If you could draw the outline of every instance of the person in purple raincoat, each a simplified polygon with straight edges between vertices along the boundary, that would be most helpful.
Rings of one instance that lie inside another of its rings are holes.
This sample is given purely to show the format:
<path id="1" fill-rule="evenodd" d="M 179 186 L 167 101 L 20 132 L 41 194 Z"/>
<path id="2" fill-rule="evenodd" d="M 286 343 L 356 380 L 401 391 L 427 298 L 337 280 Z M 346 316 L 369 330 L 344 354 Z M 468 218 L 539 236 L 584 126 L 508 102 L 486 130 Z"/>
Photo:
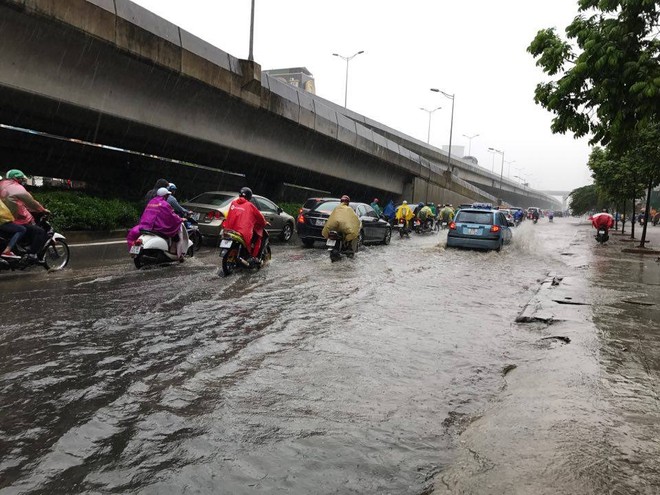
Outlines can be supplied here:
<path id="1" fill-rule="evenodd" d="M 155 232 L 169 238 L 179 237 L 176 243 L 177 254 L 180 258 L 186 253 L 187 247 L 187 237 L 185 229 L 182 228 L 183 219 L 176 214 L 171 206 L 167 201 L 170 191 L 164 187 L 159 188 L 155 197 L 148 202 L 138 224 L 129 231 L 126 239 L 130 248 L 139 237 L 141 230 L 147 230 Z"/>

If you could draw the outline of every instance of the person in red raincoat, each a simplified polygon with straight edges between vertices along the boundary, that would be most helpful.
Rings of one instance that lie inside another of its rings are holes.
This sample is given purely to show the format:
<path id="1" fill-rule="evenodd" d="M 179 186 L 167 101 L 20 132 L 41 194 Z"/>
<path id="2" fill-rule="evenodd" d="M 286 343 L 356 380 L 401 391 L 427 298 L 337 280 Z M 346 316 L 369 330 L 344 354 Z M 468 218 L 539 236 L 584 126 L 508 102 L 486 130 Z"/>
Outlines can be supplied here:
<path id="1" fill-rule="evenodd" d="M 239 232 L 249 247 L 252 242 L 251 254 L 252 258 L 257 258 L 260 251 L 263 234 L 263 230 L 267 223 L 262 213 L 258 210 L 256 206 L 250 202 L 252 195 L 251 188 L 244 187 L 240 190 L 239 197 L 231 203 L 227 216 L 223 224 L 223 228 L 230 229 Z"/>
<path id="2" fill-rule="evenodd" d="M 598 230 L 602 228 L 607 230 L 611 229 L 614 225 L 614 220 L 613 216 L 608 213 L 606 208 L 603 212 L 596 214 L 591 217 L 593 227 Z"/>

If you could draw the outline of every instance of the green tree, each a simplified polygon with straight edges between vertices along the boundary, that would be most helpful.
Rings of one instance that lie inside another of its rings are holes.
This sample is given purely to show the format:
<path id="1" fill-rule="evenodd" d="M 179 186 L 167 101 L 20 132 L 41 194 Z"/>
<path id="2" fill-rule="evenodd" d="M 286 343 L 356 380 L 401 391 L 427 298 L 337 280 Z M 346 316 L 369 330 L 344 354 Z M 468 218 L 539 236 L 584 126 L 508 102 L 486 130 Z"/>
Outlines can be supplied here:
<path id="1" fill-rule="evenodd" d="M 539 31 L 527 50 L 537 59 L 537 63 L 548 76 L 558 76 L 554 80 L 538 84 L 535 91 L 535 101 L 555 115 L 551 127 L 554 133 L 573 132 L 576 138 L 592 133 L 591 144 L 609 145 L 613 152 L 625 152 L 628 148 L 628 136 L 638 128 L 659 121 L 660 95 L 660 67 L 658 60 L 660 41 L 657 37 L 660 3 L 656 0 L 578 0 L 578 15 L 565 30 L 568 41 L 560 38 L 553 27 Z"/>
<path id="2" fill-rule="evenodd" d="M 591 211 L 600 211 L 606 203 L 606 201 L 602 196 L 595 185 L 588 185 L 576 189 L 571 192 L 569 196 L 569 207 L 572 213 L 576 215 L 582 215 Z"/>
<path id="3" fill-rule="evenodd" d="M 640 243 L 640 247 L 645 247 L 647 229 L 649 217 L 651 202 L 652 189 L 660 183 L 660 124 L 657 122 L 652 122 L 638 129 L 636 133 L 631 137 L 630 151 L 625 154 L 624 158 L 629 161 L 630 168 L 634 168 L 640 176 L 640 180 L 646 190 L 645 215 L 645 219 Z"/>

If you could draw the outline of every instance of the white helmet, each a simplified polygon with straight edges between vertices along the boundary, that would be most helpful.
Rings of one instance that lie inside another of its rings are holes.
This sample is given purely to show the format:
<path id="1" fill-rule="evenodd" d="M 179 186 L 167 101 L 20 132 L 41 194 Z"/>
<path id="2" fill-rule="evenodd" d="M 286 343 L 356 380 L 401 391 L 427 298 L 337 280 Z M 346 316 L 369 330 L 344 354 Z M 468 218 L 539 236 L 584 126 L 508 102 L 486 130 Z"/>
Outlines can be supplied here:
<path id="1" fill-rule="evenodd" d="M 162 187 L 157 190 L 157 195 L 163 197 L 167 195 L 172 194 L 170 192 L 167 188 L 163 187 Z"/>
<path id="2" fill-rule="evenodd" d="M 404 200 L 403 203 L 405 205 L 407 205 L 408 204 L 406 200 Z"/>

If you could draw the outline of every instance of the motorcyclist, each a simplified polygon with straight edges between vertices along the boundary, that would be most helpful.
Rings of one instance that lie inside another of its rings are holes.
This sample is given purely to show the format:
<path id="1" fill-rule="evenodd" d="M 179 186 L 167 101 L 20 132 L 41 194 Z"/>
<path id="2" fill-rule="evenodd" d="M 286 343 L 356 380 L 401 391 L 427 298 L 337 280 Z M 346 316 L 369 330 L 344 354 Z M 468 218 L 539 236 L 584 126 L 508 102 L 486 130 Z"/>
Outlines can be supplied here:
<path id="1" fill-rule="evenodd" d="M 27 182 L 27 178 L 21 170 L 13 169 L 8 171 L 4 180 L 0 181 L 0 198 L 10 210 L 14 218 L 14 224 L 21 225 L 26 229 L 26 238 L 30 243 L 28 250 L 28 259 L 37 260 L 37 254 L 44 245 L 46 240 L 46 232 L 36 224 L 32 213 L 51 213 L 37 201 L 32 196 L 23 186 Z"/>
<path id="2" fill-rule="evenodd" d="M 351 249 L 355 254 L 358 250 L 358 239 L 361 227 L 361 222 L 354 210 L 350 206 L 350 196 L 343 195 L 338 206 L 331 213 L 322 230 L 323 237 L 327 239 L 331 230 L 343 234 L 344 240 L 351 242 Z"/>
<path id="3" fill-rule="evenodd" d="M 450 206 L 449 204 L 445 204 L 443 208 L 440 212 L 440 218 L 443 223 L 446 222 L 447 224 L 451 223 L 454 217 L 454 211 Z"/>
<path id="4" fill-rule="evenodd" d="M 438 211 L 435 204 L 433 202 L 429 202 L 427 206 L 429 206 L 432 212 L 433 217 L 436 218 L 438 217 Z"/>
<path id="5" fill-rule="evenodd" d="M 141 216 L 139 223 L 129 230 L 126 240 L 130 248 L 140 236 L 142 230 L 151 231 L 171 239 L 176 248 L 176 254 L 182 259 L 188 248 L 188 238 L 185 230 L 182 226 L 183 219 L 176 214 L 166 198 L 170 193 L 166 187 L 162 187 L 157 190 L 157 195 L 148 202 Z"/>
<path id="6" fill-rule="evenodd" d="M 409 228 L 409 222 L 415 217 L 414 213 L 405 199 L 402 204 L 397 209 L 395 215 L 397 222 L 400 222 L 403 218 L 404 222 L 404 226 L 406 229 Z"/>
<path id="7" fill-rule="evenodd" d="M 433 226 L 432 222 L 434 218 L 433 212 L 429 206 L 424 205 L 417 211 L 417 217 L 420 221 L 423 227 L 432 228 Z"/>
<path id="8" fill-rule="evenodd" d="M 524 214 L 522 210 L 518 209 L 519 210 L 515 210 L 514 215 L 514 220 L 516 225 L 518 225 L 522 222 L 524 218 Z"/>
<path id="9" fill-rule="evenodd" d="M 145 195 L 144 200 L 145 205 L 152 199 L 157 196 L 157 191 L 161 188 L 167 188 L 169 184 L 169 181 L 161 178 L 157 180 L 155 184 L 153 189 L 149 190 Z"/>
<path id="10" fill-rule="evenodd" d="M 538 209 L 534 209 L 532 212 L 532 220 L 535 222 L 537 222 L 539 218 L 539 211 Z"/>
<path id="11" fill-rule="evenodd" d="M 554 211 L 553 210 L 549 210 L 548 212 L 548 216 L 549 222 L 553 222 L 554 215 Z"/>
<path id="12" fill-rule="evenodd" d="M 386 218 L 390 223 L 394 220 L 395 216 L 395 209 L 393 201 L 394 200 L 390 200 L 387 204 L 383 211 L 383 213 Z"/>
<path id="13" fill-rule="evenodd" d="M 1 199 L 0 201 L 0 233 L 7 235 L 9 238 L 5 248 L 0 256 L 4 258 L 13 258 L 18 259 L 19 257 L 13 253 L 13 248 L 26 233 L 26 228 L 22 225 L 15 224 L 13 215 L 9 209 Z"/>
<path id="14" fill-rule="evenodd" d="M 418 217 L 418 214 L 421 208 L 425 206 L 423 202 L 418 202 L 413 211 L 415 217 Z"/>
<path id="15" fill-rule="evenodd" d="M 591 217 L 592 222 L 592 226 L 597 230 L 604 229 L 607 233 L 614 225 L 614 217 L 608 213 L 608 209 L 603 209 L 601 213 L 596 214 Z"/>
<path id="16" fill-rule="evenodd" d="M 227 216 L 223 223 L 223 228 L 233 230 L 239 232 L 243 238 L 247 246 L 251 249 L 249 262 L 253 265 L 258 263 L 258 259 L 261 247 L 264 229 L 267 223 L 263 215 L 251 201 L 253 194 L 251 189 L 247 187 L 243 187 L 239 193 L 239 197 L 230 204 Z"/>
<path id="17" fill-rule="evenodd" d="M 382 210 L 379 204 L 379 200 L 378 198 L 374 198 L 374 199 L 370 206 L 371 206 L 379 217 L 383 214 Z"/>
<path id="18" fill-rule="evenodd" d="M 179 203 L 173 194 L 176 194 L 177 186 L 173 183 L 169 183 L 167 188 L 170 193 L 167 197 L 167 201 L 173 209 L 180 217 L 184 218 L 188 217 L 191 213 L 190 211 L 183 208 Z"/>

